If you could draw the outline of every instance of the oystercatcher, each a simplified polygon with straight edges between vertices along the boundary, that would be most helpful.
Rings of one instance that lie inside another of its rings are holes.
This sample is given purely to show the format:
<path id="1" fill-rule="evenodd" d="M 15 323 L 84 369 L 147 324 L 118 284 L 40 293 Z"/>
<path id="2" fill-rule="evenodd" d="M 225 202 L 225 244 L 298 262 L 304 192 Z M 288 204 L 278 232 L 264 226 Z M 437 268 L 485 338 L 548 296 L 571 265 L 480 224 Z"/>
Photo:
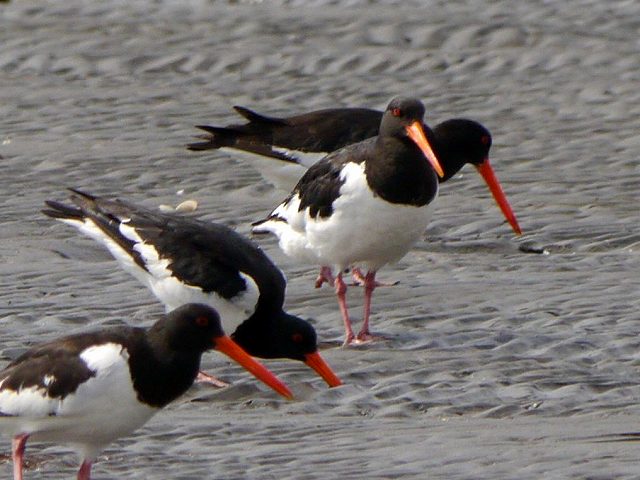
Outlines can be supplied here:
<path id="1" fill-rule="evenodd" d="M 23 458 L 27 439 L 68 444 L 75 449 L 82 460 L 77 476 L 79 480 L 89 480 L 92 464 L 101 450 L 113 441 L 132 432 L 144 424 L 163 407 L 184 393 L 193 383 L 198 371 L 202 353 L 214 348 L 226 354 L 283 396 L 291 399 L 291 391 L 268 370 L 249 356 L 222 331 L 219 314 L 207 305 L 187 304 L 165 315 L 148 329 L 123 326 L 67 336 L 32 348 L 8 365 L 0 374 L 0 431 L 13 436 L 12 453 L 15 480 L 23 479 Z"/>
<path id="2" fill-rule="evenodd" d="M 262 358 L 287 358 L 302 361 L 315 370 L 331 387 L 341 385 L 341 381 L 318 353 L 316 331 L 307 321 L 283 311 L 286 285 L 286 278 L 260 248 L 244 237 L 225 226 L 180 215 L 153 211 L 122 200 L 105 199 L 72 189 L 71 205 L 46 200 L 47 207 L 42 213 L 71 225 L 105 246 L 124 269 L 145 284 L 165 306 L 168 311 L 186 303 L 197 302 L 211 305 L 220 313 L 225 331 L 232 332 L 231 337 L 251 355 Z"/>
<path id="3" fill-rule="evenodd" d="M 326 109 L 283 118 L 265 116 L 243 107 L 235 106 L 236 110 L 249 121 L 245 124 L 230 125 L 226 127 L 196 126 L 208 133 L 201 138 L 205 141 L 189 144 L 188 149 L 196 151 L 215 149 L 230 149 L 251 154 L 253 164 L 257 166 L 263 176 L 277 187 L 290 192 L 308 168 L 325 155 L 349 145 L 377 135 L 383 112 L 359 108 L 342 108 Z M 433 147 L 444 172 L 441 183 L 451 178 L 467 163 L 475 166 L 484 179 L 501 210 L 516 234 L 522 233 L 516 218 L 505 196 L 489 161 L 489 152 L 492 142 L 491 134 L 484 126 L 473 120 L 457 118 L 448 120 L 435 126 L 433 130 Z"/>
<path id="4" fill-rule="evenodd" d="M 308 169 L 289 196 L 265 219 L 253 224 L 253 233 L 274 233 L 279 239 L 279 245 L 284 252 L 297 260 L 322 266 L 320 280 L 327 280 L 335 286 L 345 328 L 345 345 L 370 340 L 369 323 L 371 297 L 376 285 L 375 274 L 383 265 L 401 259 L 423 234 L 431 215 L 432 208 L 438 192 L 437 174 L 444 175 L 428 139 L 429 132 L 423 123 L 424 107 L 418 99 L 398 97 L 390 102 L 382 118 L 378 136 L 346 147 L 329 155 Z M 349 267 L 366 268 L 363 325 L 356 337 L 353 332 L 345 298 L 346 285 L 342 278 L 343 271 Z"/>

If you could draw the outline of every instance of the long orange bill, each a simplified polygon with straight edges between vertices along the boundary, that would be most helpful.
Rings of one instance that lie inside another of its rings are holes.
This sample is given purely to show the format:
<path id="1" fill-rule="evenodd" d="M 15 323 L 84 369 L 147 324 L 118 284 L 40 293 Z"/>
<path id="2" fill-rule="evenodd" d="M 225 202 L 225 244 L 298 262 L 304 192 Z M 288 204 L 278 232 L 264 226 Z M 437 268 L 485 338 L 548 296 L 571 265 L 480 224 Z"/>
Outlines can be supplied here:
<path id="1" fill-rule="evenodd" d="M 516 234 L 519 235 L 522 233 L 514 213 L 494 172 L 487 157 L 480 165 L 476 165 L 477 170 L 484 179 L 488 186 L 493 196 L 502 212 Z"/>
<path id="2" fill-rule="evenodd" d="M 292 399 L 293 395 L 287 386 L 283 383 L 271 372 L 265 367 L 250 356 L 228 336 L 214 337 L 214 348 L 228 356 L 242 366 L 256 377 L 281 395 L 288 399 Z"/>
<path id="3" fill-rule="evenodd" d="M 444 177 L 444 172 L 432 148 L 425 135 L 421 122 L 415 121 L 414 123 L 406 127 L 407 134 L 422 151 L 425 156 L 440 178 Z"/>
<path id="4" fill-rule="evenodd" d="M 326 382 L 330 387 L 334 387 L 342 385 L 341 381 L 320 355 L 318 352 L 305 354 L 304 364 L 305 363 L 319 374 Z"/>

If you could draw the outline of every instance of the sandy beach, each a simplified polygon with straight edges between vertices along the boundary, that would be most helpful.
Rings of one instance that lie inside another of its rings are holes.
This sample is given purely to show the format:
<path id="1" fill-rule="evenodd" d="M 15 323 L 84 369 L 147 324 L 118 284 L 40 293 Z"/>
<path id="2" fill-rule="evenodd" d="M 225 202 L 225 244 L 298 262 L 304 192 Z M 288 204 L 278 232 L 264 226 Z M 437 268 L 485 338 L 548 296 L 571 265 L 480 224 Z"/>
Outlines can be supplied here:
<path id="1" fill-rule="evenodd" d="M 312 321 L 323 346 L 322 354 L 346 384 L 333 390 L 298 362 L 266 361 L 267 366 L 291 386 L 298 399 L 288 403 L 215 353 L 204 356 L 203 367 L 234 383 L 224 391 L 197 386 L 133 435 L 109 446 L 94 466 L 94 478 L 267 480 L 358 479 L 639 479 L 640 397 L 640 216 L 638 187 L 640 179 L 640 3 L 629 1 L 375 1 L 335 0 L 98 2 L 14 0 L 0 5 L 0 278 L 1 366 L 32 345 L 67 333 L 126 322 L 148 326 L 164 310 L 151 293 L 124 272 L 101 246 L 39 213 L 46 199 L 65 200 L 68 186 L 153 206 L 197 199 L 197 215 L 248 232 L 250 222 L 261 218 L 283 198 L 244 158 L 220 152 L 189 152 L 185 148 L 201 124 L 223 125 L 239 120 L 231 106 L 243 105 L 268 114 L 288 115 L 320 108 L 351 106 L 382 108 L 397 94 L 416 95 L 424 101 L 429 125 L 457 116 L 480 120 L 493 133 L 492 163 L 525 233 L 515 238 L 476 171 L 469 166 L 441 187 L 435 214 L 422 242 L 397 264 L 380 270 L 379 279 L 400 282 L 374 294 L 372 328 L 389 339 L 357 348 L 341 348 L 343 329 L 333 290 L 312 288 L 317 269 L 287 260 L 273 239 L 256 240 L 288 276 L 287 310 Z M 31 444 L 27 448 L 27 479 L 72 477 L 77 469 L 76 458 L 64 446 Z M 0 477 L 11 475 L 10 438 L 0 442 Z M 348 296 L 354 317 L 361 317 L 362 291 L 354 287 Z"/>

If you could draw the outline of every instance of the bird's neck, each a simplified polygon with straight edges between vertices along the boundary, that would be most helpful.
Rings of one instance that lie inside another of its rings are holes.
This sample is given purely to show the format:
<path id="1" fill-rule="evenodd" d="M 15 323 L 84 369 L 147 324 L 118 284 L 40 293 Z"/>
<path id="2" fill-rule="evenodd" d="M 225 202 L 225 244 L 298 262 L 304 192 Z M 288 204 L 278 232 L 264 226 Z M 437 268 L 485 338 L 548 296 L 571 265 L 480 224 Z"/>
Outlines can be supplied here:
<path id="1" fill-rule="evenodd" d="M 444 176 L 438 179 L 441 184 L 453 177 L 465 164 L 469 162 L 465 152 L 462 151 L 456 146 L 464 143 L 464 140 L 458 141 L 437 141 L 435 150 L 439 161 L 444 171 Z"/>
<path id="2" fill-rule="evenodd" d="M 232 336 L 233 340 L 237 342 L 248 354 L 261 358 L 278 358 L 277 350 L 277 338 L 276 325 L 280 312 L 257 308 L 254 314 L 237 327 Z"/>
<path id="3" fill-rule="evenodd" d="M 177 351 L 171 348 L 164 338 L 151 335 L 144 340 L 131 347 L 144 356 L 130 354 L 129 360 L 131 371 L 132 379 L 140 400 L 152 406 L 160 408 L 171 402 L 187 391 L 195 379 L 200 366 L 201 352 Z"/>
<path id="4" fill-rule="evenodd" d="M 368 184 L 376 194 L 391 203 L 421 206 L 428 204 L 434 197 L 437 191 L 437 176 L 418 147 L 410 139 L 386 138 L 379 137 L 377 143 L 376 154 L 366 162 L 365 169 Z"/>

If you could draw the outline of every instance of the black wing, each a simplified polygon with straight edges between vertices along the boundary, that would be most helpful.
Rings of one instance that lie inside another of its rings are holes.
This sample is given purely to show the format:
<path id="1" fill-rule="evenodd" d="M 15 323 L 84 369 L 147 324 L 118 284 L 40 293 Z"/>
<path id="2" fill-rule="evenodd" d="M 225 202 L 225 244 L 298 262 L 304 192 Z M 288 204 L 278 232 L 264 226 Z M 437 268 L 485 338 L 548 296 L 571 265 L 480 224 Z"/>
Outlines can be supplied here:
<path id="1" fill-rule="evenodd" d="M 286 161 L 296 161 L 288 155 L 275 149 L 280 148 L 305 152 L 333 152 L 339 149 L 377 135 L 383 113 L 375 110 L 352 108 L 325 109 L 285 118 L 269 117 L 236 105 L 235 109 L 250 122 L 243 125 L 230 125 L 226 127 L 204 126 L 197 126 L 211 135 L 202 137 L 207 141 L 188 145 L 189 150 L 203 150 L 227 147 L 234 148 Z"/>
<path id="2" fill-rule="evenodd" d="M 274 302 L 283 303 L 286 282 L 282 273 L 271 261 L 260 248 L 244 237 L 223 225 L 202 221 L 177 214 L 157 212 L 122 200 L 111 200 L 93 196 L 74 189 L 71 199 L 77 207 L 69 207 L 56 202 L 47 201 L 50 210 L 44 210 L 45 214 L 59 218 L 89 218 L 107 235 L 130 254 L 141 268 L 148 269 L 145 260 L 135 248 L 136 242 L 129 239 L 120 232 L 120 224 L 124 223 L 135 230 L 144 243 L 154 246 L 160 258 L 169 260 L 168 267 L 176 278 L 189 285 L 197 286 L 207 293 L 215 292 L 224 298 L 230 298 L 245 290 L 247 286 L 240 273 L 251 276 L 258 287 L 262 296 L 267 295 Z"/>
<path id="3" fill-rule="evenodd" d="M 309 208 L 310 217 L 327 218 L 333 213 L 333 203 L 338 197 L 344 181 L 340 176 L 343 168 L 347 163 L 362 163 L 366 160 L 375 142 L 375 138 L 372 138 L 344 148 L 327 156 L 315 164 L 305 173 L 296 186 L 289 199 L 296 195 L 300 197 L 299 211 Z"/>
<path id="4" fill-rule="evenodd" d="M 142 330 L 128 327 L 117 327 L 112 329 L 91 333 L 84 333 L 70 336 L 37 346 L 29 350 L 8 365 L 0 374 L 0 391 L 10 390 L 18 392 L 22 389 L 34 387 L 42 391 L 49 397 L 63 399 L 68 395 L 74 393 L 80 385 L 96 374 L 92 371 L 80 357 L 80 353 L 91 346 L 111 342 L 117 342 L 124 345 L 128 341 L 134 341 L 135 336 L 132 332 L 137 331 L 139 335 L 143 335 Z"/>

